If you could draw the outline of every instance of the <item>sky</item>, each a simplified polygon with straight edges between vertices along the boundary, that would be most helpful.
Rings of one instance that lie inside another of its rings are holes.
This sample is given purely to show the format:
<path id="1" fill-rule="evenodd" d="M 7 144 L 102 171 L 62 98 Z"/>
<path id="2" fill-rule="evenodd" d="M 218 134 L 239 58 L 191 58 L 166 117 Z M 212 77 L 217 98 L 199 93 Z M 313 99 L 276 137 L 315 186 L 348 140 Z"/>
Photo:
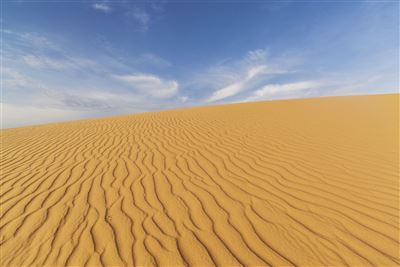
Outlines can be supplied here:
<path id="1" fill-rule="evenodd" d="M 399 1 L 211 1 L 207 0 L 169 1 L 69 1 L 33 0 L 19 1 L 3 0 L 1 8 L 1 78 L 2 128 L 8 128 L 70 120 L 197 106 L 268 100 L 348 95 L 394 93 L 399 92 Z"/>

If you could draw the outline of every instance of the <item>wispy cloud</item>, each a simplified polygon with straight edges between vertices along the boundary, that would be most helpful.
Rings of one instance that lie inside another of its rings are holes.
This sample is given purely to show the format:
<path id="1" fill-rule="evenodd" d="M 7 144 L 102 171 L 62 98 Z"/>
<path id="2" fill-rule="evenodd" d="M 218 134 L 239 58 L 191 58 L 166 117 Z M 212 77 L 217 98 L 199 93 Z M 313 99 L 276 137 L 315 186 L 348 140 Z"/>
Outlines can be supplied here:
<path id="1" fill-rule="evenodd" d="M 35 55 L 30 54 L 22 56 L 22 61 L 28 66 L 33 68 L 44 69 L 52 69 L 56 70 L 69 69 L 77 69 L 89 66 L 94 64 L 92 61 L 80 58 L 66 57 L 62 58 L 58 58 L 50 57 L 43 55 Z"/>
<path id="2" fill-rule="evenodd" d="M 151 19 L 150 14 L 143 9 L 138 7 L 132 7 L 126 14 L 126 15 L 136 21 L 138 27 L 137 28 L 138 31 L 145 32 L 148 30 Z"/>
<path id="3" fill-rule="evenodd" d="M 57 70 L 78 69 L 82 69 L 85 67 L 93 66 L 94 62 L 91 60 L 76 56 L 73 52 L 67 50 L 57 42 L 37 33 L 21 33 L 9 30 L 5 32 L 8 35 L 4 39 L 3 47 L 4 55 L 3 60 L 9 66 L 18 64 L 21 67 L 18 69 L 24 69 L 28 67 L 35 69 L 48 69 Z"/>
<path id="4" fill-rule="evenodd" d="M 161 67 L 170 66 L 169 62 L 153 53 L 145 53 L 137 55 L 137 60 L 126 62 L 122 58 L 105 55 L 94 60 L 85 57 L 69 49 L 61 41 L 56 42 L 48 37 L 32 34 L 19 33 L 8 31 L 12 38 L 7 38 L 7 55 L 2 74 L 3 84 L 7 89 L 3 102 L 13 106 L 4 113 L 4 118 L 14 118 L 18 115 L 12 114 L 25 105 L 35 111 L 31 115 L 44 113 L 48 110 L 61 110 L 53 113 L 60 115 L 60 119 L 74 114 L 67 112 L 61 116 L 63 110 L 73 110 L 82 117 L 149 111 L 158 109 L 179 106 L 189 99 L 185 96 L 178 95 L 179 89 L 178 81 L 171 79 L 165 79 L 153 74 L 142 74 L 124 75 L 115 75 L 119 73 L 131 73 L 133 69 Z M 6 127 L 19 124 L 31 124 L 27 114 L 28 118 L 12 124 L 13 119 L 7 119 Z M 43 115 L 43 123 L 52 119 Z M 113 55 L 118 55 L 118 50 L 112 50 Z"/>
<path id="5" fill-rule="evenodd" d="M 135 74 L 131 75 L 116 75 L 114 76 L 117 80 L 122 81 L 128 84 L 135 90 L 141 93 L 157 98 L 169 98 L 177 94 L 179 86 L 177 81 L 173 80 L 164 80 L 159 77 L 155 75 L 149 74 Z"/>
<path id="6" fill-rule="evenodd" d="M 37 51 L 58 51 L 60 48 L 56 43 L 41 35 L 35 32 L 23 32 L 23 33 L 8 29 L 0 30 L 3 34 L 3 49 L 7 49 L 9 50 L 15 48 L 14 46 L 17 45 L 19 48 L 34 49 Z"/>
<path id="7" fill-rule="evenodd" d="M 220 71 L 219 78 L 224 77 L 229 78 L 230 82 L 214 91 L 207 99 L 206 102 L 216 102 L 236 95 L 244 91 L 246 91 L 252 88 L 262 81 L 267 76 L 275 75 L 288 72 L 285 69 L 275 66 L 267 61 L 267 51 L 258 48 L 257 50 L 249 51 L 243 59 L 237 62 L 230 62 L 229 64 L 236 68 L 233 70 L 228 68 L 224 71 Z"/>
<path id="8" fill-rule="evenodd" d="M 37 82 L 33 79 L 22 74 L 18 71 L 11 68 L 3 68 L 2 71 L 2 80 L 4 87 L 8 89 L 9 90 L 19 89 L 23 88 L 36 87 L 38 86 Z"/>
<path id="9" fill-rule="evenodd" d="M 254 66 L 249 69 L 248 70 L 246 74 L 239 80 L 222 88 L 215 91 L 207 100 L 207 102 L 212 102 L 221 100 L 235 95 L 244 90 L 250 81 L 266 72 L 268 68 L 264 65 L 259 65 L 261 66 Z"/>
<path id="10" fill-rule="evenodd" d="M 52 102 L 54 106 L 65 108 L 84 110 L 90 109 L 95 110 L 100 110 L 109 109 L 113 107 L 110 100 L 101 96 L 106 92 L 98 90 L 96 95 L 92 94 L 89 92 L 81 93 L 83 92 L 69 93 L 64 91 L 66 90 L 56 89 L 48 89 L 43 91 L 44 96 L 48 97 Z"/>
<path id="11" fill-rule="evenodd" d="M 19 35 L 20 38 L 27 43 L 39 49 L 47 49 L 58 50 L 59 48 L 59 46 L 55 43 L 51 41 L 47 38 L 36 33 L 25 33 L 21 34 L 13 32 L 15 33 L 13 34 Z"/>
<path id="12" fill-rule="evenodd" d="M 245 85 L 245 81 L 241 81 L 234 83 L 220 89 L 214 92 L 207 100 L 207 102 L 212 102 L 220 100 L 234 95 L 242 91 Z"/>
<path id="13" fill-rule="evenodd" d="M 267 51 L 264 49 L 256 49 L 254 50 L 248 51 L 246 56 L 243 61 L 247 62 L 262 61 L 266 60 L 267 56 Z"/>
<path id="14" fill-rule="evenodd" d="M 189 99 L 189 97 L 187 96 L 181 96 L 177 98 L 183 103 L 187 102 Z"/>
<path id="15" fill-rule="evenodd" d="M 298 96 L 298 92 L 301 91 L 305 92 L 323 86 L 323 83 L 319 81 L 303 81 L 299 82 L 280 84 L 270 84 L 266 85 L 259 89 L 254 91 L 246 100 L 249 101 L 264 100 L 276 96 L 282 96 L 291 97 Z"/>
<path id="16" fill-rule="evenodd" d="M 106 3 L 94 3 L 92 6 L 93 9 L 106 13 L 110 12 L 113 9 Z"/>
<path id="17" fill-rule="evenodd" d="M 162 68 L 164 67 L 168 67 L 172 65 L 172 63 L 165 59 L 157 55 L 150 53 L 145 53 L 143 54 L 138 56 L 137 61 L 136 59 L 135 63 L 149 65 Z"/>
<path id="18" fill-rule="evenodd" d="M 116 1 L 112 3 L 114 5 L 110 6 L 112 1 L 103 0 L 105 1 L 98 2 L 91 5 L 92 8 L 100 12 L 107 13 L 114 12 L 117 16 L 121 15 L 125 17 L 126 21 L 131 27 L 133 26 L 135 31 L 142 32 L 146 32 L 149 28 L 150 24 L 154 19 L 154 17 L 158 17 L 164 10 L 161 4 L 143 1 L 139 3 L 127 1 Z"/>

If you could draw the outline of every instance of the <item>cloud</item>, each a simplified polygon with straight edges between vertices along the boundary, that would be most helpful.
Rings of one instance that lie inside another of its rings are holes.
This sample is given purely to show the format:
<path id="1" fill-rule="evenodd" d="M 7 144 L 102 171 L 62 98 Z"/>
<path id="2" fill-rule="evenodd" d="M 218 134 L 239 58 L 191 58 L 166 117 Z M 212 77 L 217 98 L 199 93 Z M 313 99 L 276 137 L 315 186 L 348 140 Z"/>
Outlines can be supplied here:
<path id="1" fill-rule="evenodd" d="M 259 89 L 253 92 L 245 101 L 251 101 L 260 100 L 279 95 L 282 96 L 282 95 L 292 97 L 296 97 L 299 91 L 305 91 L 321 87 L 323 84 L 318 81 L 304 81 L 300 82 L 281 84 L 270 84 L 266 85 Z"/>
<path id="2" fill-rule="evenodd" d="M 126 13 L 128 17 L 130 17 L 134 19 L 138 24 L 138 31 L 144 32 L 148 30 L 150 21 L 150 14 L 148 13 L 144 10 L 140 8 L 136 7 L 134 7 Z"/>
<path id="3" fill-rule="evenodd" d="M 72 69 L 82 70 L 88 67 L 94 68 L 96 64 L 90 60 L 82 58 L 67 56 L 65 53 L 62 58 L 58 57 L 51 57 L 44 55 L 38 55 L 28 54 L 21 57 L 23 64 L 32 68 L 40 69 L 63 70 L 74 70 Z"/>
<path id="4" fill-rule="evenodd" d="M 114 76 L 117 80 L 122 81 L 128 84 L 138 91 L 144 94 L 151 96 L 155 98 L 170 98 L 178 93 L 179 86 L 177 81 L 173 80 L 164 80 L 155 75 L 147 74 L 136 74 L 132 75 L 118 75 Z"/>
<path id="5" fill-rule="evenodd" d="M 187 96 L 181 96 L 177 98 L 183 103 L 187 102 L 189 99 L 189 97 Z"/>
<path id="6" fill-rule="evenodd" d="M 257 50 L 252 50 L 248 52 L 246 56 L 245 61 L 252 61 L 250 62 L 264 60 L 267 58 L 267 51 L 264 49 L 255 49 Z"/>
<path id="7" fill-rule="evenodd" d="M 110 6 L 105 3 L 94 3 L 92 6 L 93 9 L 106 13 L 110 12 L 112 10 Z"/>
<path id="8" fill-rule="evenodd" d="M 145 53 L 141 55 L 138 58 L 135 62 L 137 64 L 142 64 L 154 66 L 162 68 L 164 67 L 168 67 L 172 65 L 170 62 L 157 55 L 150 53 Z"/>
<path id="9" fill-rule="evenodd" d="M 4 55 L 3 60 L 8 66 L 12 66 L 19 71 L 24 70 L 28 67 L 36 69 L 50 69 L 55 70 L 78 69 L 82 71 L 88 67 L 94 67 L 95 63 L 94 61 L 84 58 L 75 56 L 74 52 L 70 51 L 58 43 L 48 39 L 48 38 L 37 33 L 22 33 L 9 30 L 6 30 L 7 38 L 5 38 L 3 47 Z"/>
<path id="10" fill-rule="evenodd" d="M 62 43 L 53 41 L 58 39 L 49 39 L 43 36 L 14 32 L 8 32 L 4 34 L 12 34 L 11 38 L 7 38 L 7 58 L 4 59 L 7 66 L 3 68 L 2 75 L 3 84 L 7 91 L 2 100 L 7 107 L 4 111 L 4 116 L 7 120 L 4 127 L 13 127 L 32 124 L 37 124 L 66 119 L 73 119 L 151 111 L 182 106 L 189 99 L 184 96 L 179 95 L 179 83 L 172 79 L 164 79 L 156 75 L 146 73 L 146 69 L 169 66 L 169 62 L 150 52 L 139 54 L 138 60 L 125 61 L 122 57 L 118 57 L 118 51 L 112 51 L 113 56 L 102 55 L 93 60 L 83 56 L 77 51 L 71 50 Z M 121 73 L 130 73 L 140 67 L 144 71 L 140 74 L 113 76 Z M 116 84 L 116 78 L 122 82 Z M 24 106 L 31 112 L 25 112 Z M 53 114 L 43 115 L 47 112 Z M 57 50 L 52 49 L 57 46 Z"/>
<path id="11" fill-rule="evenodd" d="M 249 84 L 257 78 L 266 74 L 273 73 L 275 72 L 269 70 L 269 68 L 265 65 L 255 65 L 257 66 L 252 66 L 248 68 L 246 74 L 242 76 L 239 80 L 213 92 L 211 96 L 207 100 L 207 102 L 212 102 L 221 100 L 235 95 L 247 89 Z"/>
<path id="12" fill-rule="evenodd" d="M 38 82 L 31 78 L 26 76 L 15 70 L 10 68 L 3 68 L 2 73 L 2 80 L 4 87 L 10 90 L 25 88 L 33 87 L 37 87 L 41 88 L 42 87 Z"/>
<path id="13" fill-rule="evenodd" d="M 47 89 L 42 93 L 51 101 L 46 101 L 54 106 L 73 109 L 86 110 L 101 110 L 108 109 L 112 108 L 111 101 L 111 97 L 109 99 L 102 97 L 103 91 L 97 91 L 95 95 L 91 95 L 87 93 L 78 92 L 74 93 L 68 93 L 63 90 Z"/>
<path id="14" fill-rule="evenodd" d="M 35 32 L 26 32 L 22 33 L 12 30 L 8 29 L 4 29 L 0 31 L 5 35 L 3 39 L 3 49 L 13 49 L 16 44 L 22 48 L 39 51 L 42 50 L 47 50 L 57 51 L 61 48 L 57 44 L 51 41 L 47 38 Z M 9 45 L 12 44 L 12 46 Z"/>
<path id="15" fill-rule="evenodd" d="M 231 62 L 229 59 L 221 65 L 210 69 L 209 74 L 203 75 L 202 79 L 205 79 L 208 83 L 223 84 L 223 85 L 216 89 L 206 100 L 206 102 L 216 102 L 236 95 L 244 91 L 249 90 L 258 84 L 275 75 L 286 73 L 289 72 L 284 68 L 278 66 L 271 61 L 267 61 L 267 51 L 263 49 L 250 50 L 241 60 Z"/>
<path id="16" fill-rule="evenodd" d="M 40 49 L 47 49 L 58 50 L 59 48 L 59 46 L 45 37 L 37 34 L 35 33 L 24 33 L 19 35 L 20 39 L 25 42 L 34 47 Z"/>
<path id="17" fill-rule="evenodd" d="M 40 68 L 59 69 L 63 69 L 70 68 L 71 64 L 68 62 L 51 58 L 43 56 L 30 55 L 26 55 L 22 57 L 23 62 L 27 65 L 34 68 Z"/>
<path id="18" fill-rule="evenodd" d="M 245 83 L 245 81 L 240 81 L 235 83 L 234 83 L 227 86 L 214 92 L 207 100 L 207 102 L 212 102 L 220 100 L 234 95 L 238 93 L 243 90 Z"/>
<path id="19" fill-rule="evenodd" d="M 258 65 L 260 66 L 255 65 L 257 66 L 252 66 L 247 70 L 247 74 L 245 78 L 245 81 L 248 81 L 256 77 L 256 76 L 264 74 L 269 73 L 268 68 L 266 65 Z"/>

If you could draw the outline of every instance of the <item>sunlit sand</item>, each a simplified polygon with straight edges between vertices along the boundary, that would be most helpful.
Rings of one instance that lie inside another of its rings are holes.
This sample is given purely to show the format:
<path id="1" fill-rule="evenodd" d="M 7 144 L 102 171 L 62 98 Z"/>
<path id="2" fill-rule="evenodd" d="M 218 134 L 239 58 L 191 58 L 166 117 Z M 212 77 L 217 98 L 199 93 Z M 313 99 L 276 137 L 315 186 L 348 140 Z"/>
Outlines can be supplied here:
<path id="1" fill-rule="evenodd" d="M 254 266 L 323 265 L 399 265 L 399 95 L 388 95 L 336 97 L 250 103 L 192 108 L 2 130 L 0 252 L 0 266 L 56 266 L 77 265 L 82 266 L 167 265 L 171 266 L 194 265 Z"/>

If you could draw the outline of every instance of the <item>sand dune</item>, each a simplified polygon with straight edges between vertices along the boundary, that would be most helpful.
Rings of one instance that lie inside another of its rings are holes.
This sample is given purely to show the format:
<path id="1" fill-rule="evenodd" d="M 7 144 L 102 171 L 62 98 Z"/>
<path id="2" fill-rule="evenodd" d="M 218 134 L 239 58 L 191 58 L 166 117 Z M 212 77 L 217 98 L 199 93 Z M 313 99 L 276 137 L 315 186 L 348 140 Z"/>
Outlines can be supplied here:
<path id="1" fill-rule="evenodd" d="M 1 266 L 130 265 L 225 265 L 281 265 L 359 265 L 399 265 L 399 95 L 379 95 L 264 102 L 195 108 L 2 130 L 1 184 L 0 262 Z"/>

